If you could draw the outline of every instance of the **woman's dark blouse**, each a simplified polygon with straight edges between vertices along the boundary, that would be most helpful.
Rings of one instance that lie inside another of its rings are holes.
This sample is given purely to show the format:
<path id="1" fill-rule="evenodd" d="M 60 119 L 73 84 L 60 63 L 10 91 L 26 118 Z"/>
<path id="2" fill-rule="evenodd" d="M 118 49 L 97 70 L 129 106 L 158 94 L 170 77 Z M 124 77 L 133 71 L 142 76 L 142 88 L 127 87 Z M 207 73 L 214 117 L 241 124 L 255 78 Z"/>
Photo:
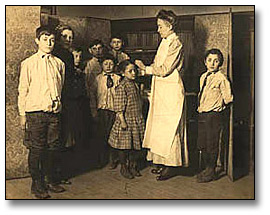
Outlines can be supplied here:
<path id="1" fill-rule="evenodd" d="M 72 96 L 72 87 L 75 73 L 74 72 L 74 61 L 73 54 L 69 51 L 68 50 L 63 48 L 59 45 L 56 45 L 53 52 L 53 55 L 61 59 L 65 64 L 65 76 L 64 85 L 62 91 L 62 100 L 63 100 L 67 99 L 71 94 Z"/>

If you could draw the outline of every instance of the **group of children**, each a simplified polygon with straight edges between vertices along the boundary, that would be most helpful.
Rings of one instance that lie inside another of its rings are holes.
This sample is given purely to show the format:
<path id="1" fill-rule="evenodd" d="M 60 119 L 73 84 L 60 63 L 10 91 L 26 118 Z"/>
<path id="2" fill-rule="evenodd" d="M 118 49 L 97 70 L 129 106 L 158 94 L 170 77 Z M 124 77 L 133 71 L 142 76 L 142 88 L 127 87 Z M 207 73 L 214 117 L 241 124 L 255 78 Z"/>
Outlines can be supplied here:
<path id="1" fill-rule="evenodd" d="M 82 55 L 82 50 L 78 48 L 72 50 L 73 58 L 67 51 L 60 51 L 54 50 L 55 38 L 55 32 L 48 26 L 41 26 L 36 31 L 36 42 L 38 46 L 38 52 L 32 56 L 23 61 L 20 74 L 18 103 L 21 127 L 26 131 L 27 137 L 26 145 L 29 150 L 29 169 L 32 179 L 32 193 L 38 198 L 43 199 L 51 197 L 48 192 L 61 192 L 65 191 L 55 178 L 55 159 L 63 145 L 64 139 L 74 139 L 72 144 L 83 136 L 83 130 L 79 130 L 76 121 L 83 120 L 84 116 L 80 116 L 80 109 L 75 107 L 79 102 L 83 102 L 82 97 L 88 96 L 90 103 L 91 116 L 98 119 L 98 143 L 97 152 L 102 163 L 110 155 L 110 168 L 115 169 L 120 162 L 120 172 L 123 177 L 130 179 L 141 176 L 138 166 L 138 162 L 144 136 L 145 122 L 142 113 L 142 100 L 140 90 L 135 80 L 138 74 L 138 70 L 127 54 L 122 51 L 123 39 L 117 36 L 112 37 L 110 44 L 111 50 L 104 55 L 103 51 L 104 45 L 99 39 L 92 42 L 89 48 L 92 57 L 83 68 Z M 205 59 L 205 64 L 208 71 L 202 75 L 200 83 L 199 104 L 199 129 L 205 133 L 199 132 L 199 149 L 204 152 L 206 169 L 198 175 L 198 182 L 207 182 L 213 180 L 217 151 L 218 133 L 221 127 L 221 119 L 220 114 L 232 100 L 230 85 L 227 79 L 219 70 L 223 60 L 222 52 L 213 49 L 208 52 Z M 68 130 L 74 134 L 59 135 L 64 130 L 71 125 L 67 124 L 74 124 Z M 70 112 L 72 106 L 77 110 Z M 68 115 L 67 119 L 63 115 Z"/>

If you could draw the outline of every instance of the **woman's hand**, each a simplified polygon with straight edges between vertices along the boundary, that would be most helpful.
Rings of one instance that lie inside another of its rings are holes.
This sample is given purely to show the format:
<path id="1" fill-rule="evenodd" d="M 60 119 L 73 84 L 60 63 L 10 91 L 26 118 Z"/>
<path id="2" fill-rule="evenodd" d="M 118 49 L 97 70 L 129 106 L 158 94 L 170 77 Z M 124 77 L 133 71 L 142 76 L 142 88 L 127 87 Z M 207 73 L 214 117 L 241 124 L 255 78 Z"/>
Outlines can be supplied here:
<path id="1" fill-rule="evenodd" d="M 145 76 L 146 73 L 145 70 L 138 69 L 138 76 Z"/>
<path id="2" fill-rule="evenodd" d="M 135 60 L 135 64 L 139 67 L 140 70 L 144 70 L 145 72 L 146 67 L 142 61 L 140 60 Z"/>

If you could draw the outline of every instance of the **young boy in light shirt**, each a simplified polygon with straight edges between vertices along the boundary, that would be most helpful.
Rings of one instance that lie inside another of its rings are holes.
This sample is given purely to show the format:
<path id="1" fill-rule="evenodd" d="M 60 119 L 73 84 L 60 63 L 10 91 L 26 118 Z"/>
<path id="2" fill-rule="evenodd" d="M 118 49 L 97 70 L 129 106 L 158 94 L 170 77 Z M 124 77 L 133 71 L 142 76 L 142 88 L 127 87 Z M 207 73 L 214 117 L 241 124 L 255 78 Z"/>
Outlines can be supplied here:
<path id="1" fill-rule="evenodd" d="M 49 198 L 48 190 L 57 193 L 65 191 L 64 188 L 56 184 L 55 165 L 54 161 L 55 153 L 60 149 L 59 130 L 59 114 L 61 110 L 61 93 L 64 82 L 65 66 L 61 60 L 51 54 L 54 47 L 55 39 L 55 33 L 49 26 L 42 26 L 36 29 L 36 36 L 35 41 L 38 47 L 38 52 L 21 62 L 21 67 L 18 91 L 19 91 L 18 100 L 18 107 L 19 111 L 21 128 L 25 131 L 25 139 L 24 144 L 29 150 L 28 160 L 29 170 L 32 180 L 31 192 L 36 198 L 43 199 Z M 47 176 L 49 181 L 49 185 L 45 184 L 45 176 Z"/>
<path id="2" fill-rule="evenodd" d="M 110 169 L 113 169 L 117 167 L 117 155 L 113 149 L 109 147 L 108 142 L 109 135 L 113 124 L 115 119 L 114 105 L 115 89 L 119 84 L 121 77 L 114 73 L 114 66 L 115 68 L 114 57 L 108 54 L 104 56 L 102 64 L 102 73 L 96 77 L 97 86 L 96 101 L 97 105 L 98 125 L 98 130 L 99 136 L 101 141 L 99 146 L 100 150 L 99 155 L 99 161 L 101 165 L 105 164 L 107 159 L 107 154 L 111 155 L 110 156 Z"/>
<path id="3" fill-rule="evenodd" d="M 206 168 L 201 172 L 197 176 L 197 182 L 202 183 L 209 182 L 215 179 L 215 169 L 217 161 L 218 154 L 218 150 L 220 134 L 222 128 L 223 118 L 223 113 L 226 108 L 233 100 L 230 83 L 225 75 L 221 72 L 220 68 L 222 65 L 224 60 L 221 51 L 218 49 L 211 49 L 206 52 L 204 63 L 207 69 L 207 71 L 201 75 L 200 82 L 200 91 L 198 97 L 199 104 L 198 107 L 199 116 L 198 119 L 198 148 L 202 153 L 202 159 L 204 163 Z"/>
<path id="4" fill-rule="evenodd" d="M 89 46 L 89 52 L 92 56 L 92 58 L 91 59 L 87 61 L 85 69 L 85 77 L 86 85 L 87 95 L 90 101 L 90 106 L 91 116 L 95 118 L 97 116 L 95 99 L 96 95 L 95 96 L 96 90 L 96 78 L 102 71 L 101 61 L 102 61 L 104 45 L 102 41 L 98 39 L 92 41 Z"/>
<path id="5" fill-rule="evenodd" d="M 124 45 L 123 38 L 119 35 L 114 35 L 111 37 L 110 46 L 111 48 L 110 53 L 114 56 L 116 65 L 117 67 L 122 61 L 126 60 L 128 60 L 131 58 L 122 50 Z"/>

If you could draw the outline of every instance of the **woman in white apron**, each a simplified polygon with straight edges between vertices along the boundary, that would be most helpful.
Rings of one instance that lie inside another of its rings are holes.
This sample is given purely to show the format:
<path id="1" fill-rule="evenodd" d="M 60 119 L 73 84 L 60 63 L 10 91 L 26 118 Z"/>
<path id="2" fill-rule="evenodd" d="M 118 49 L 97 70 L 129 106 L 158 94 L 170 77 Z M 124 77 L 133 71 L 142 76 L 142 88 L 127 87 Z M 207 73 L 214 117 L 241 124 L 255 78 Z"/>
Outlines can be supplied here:
<path id="1" fill-rule="evenodd" d="M 158 175 L 156 180 L 166 180 L 173 176 L 173 167 L 177 167 L 181 166 L 186 167 L 188 166 L 188 153 L 186 137 L 185 106 L 185 92 L 183 83 L 180 74 L 183 68 L 183 46 L 174 31 L 177 16 L 171 11 L 161 10 L 157 16 L 158 33 L 159 33 L 162 39 L 156 54 L 153 65 L 145 66 L 141 61 L 137 60 L 136 63 L 139 68 L 147 75 L 153 75 L 152 80 L 150 102 L 150 106 L 146 125 L 146 129 L 143 143 L 143 147 L 149 149 L 147 156 L 147 160 L 157 164 L 158 168 L 151 171 L 153 173 Z"/>

